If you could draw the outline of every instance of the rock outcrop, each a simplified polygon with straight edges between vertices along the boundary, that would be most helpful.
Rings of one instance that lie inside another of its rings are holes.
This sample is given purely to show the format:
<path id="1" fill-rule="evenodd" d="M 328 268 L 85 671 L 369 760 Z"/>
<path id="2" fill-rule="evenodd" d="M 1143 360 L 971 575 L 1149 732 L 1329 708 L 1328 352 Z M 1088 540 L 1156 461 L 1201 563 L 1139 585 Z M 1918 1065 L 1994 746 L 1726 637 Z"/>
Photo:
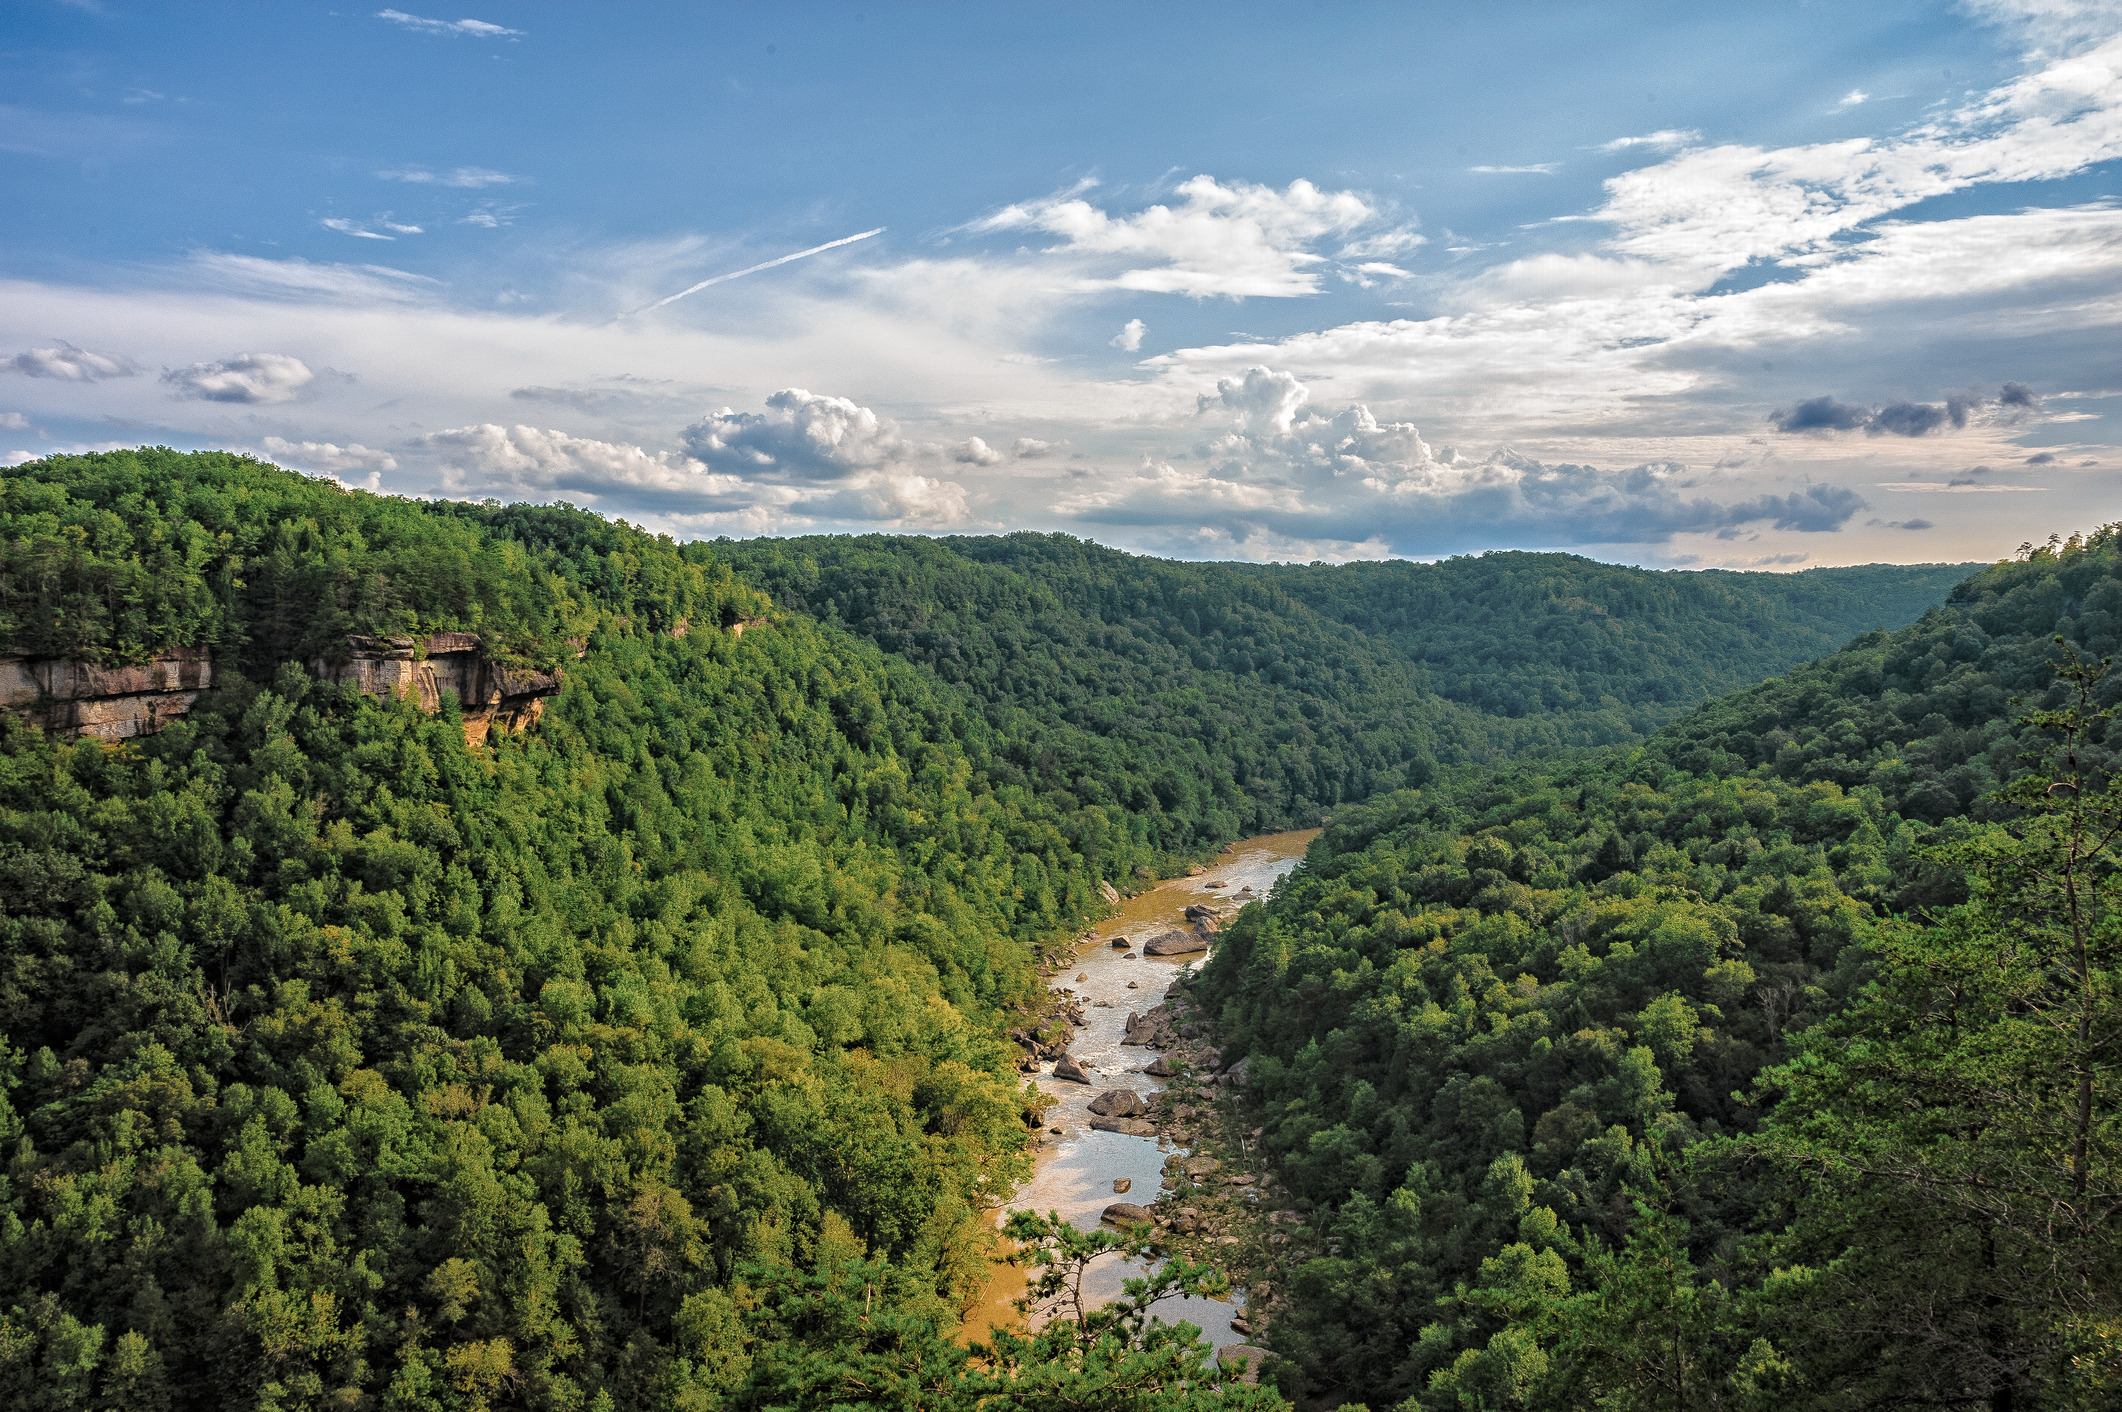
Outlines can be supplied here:
<path id="1" fill-rule="evenodd" d="M 348 636 L 344 659 L 317 659 L 310 664 L 314 676 L 351 685 L 371 696 L 409 698 L 430 714 L 439 711 L 445 690 L 457 696 L 468 743 L 479 745 L 493 725 L 514 732 L 536 721 L 543 712 L 543 698 L 558 693 L 564 681 L 561 672 L 510 671 L 485 658 L 480 637 L 469 633 L 437 633 L 423 639 Z"/>
<path id="2" fill-rule="evenodd" d="M 1100 1116 L 1091 1119 L 1089 1127 L 1093 1130 L 1143 1137 L 1153 1137 L 1157 1135 L 1157 1129 L 1154 1123 L 1144 1118 Z"/>
<path id="3" fill-rule="evenodd" d="M 1122 1118 L 1131 1118 L 1139 1116 L 1148 1111 L 1149 1107 L 1138 1094 L 1131 1090 L 1113 1089 L 1099 1094 L 1088 1106 L 1088 1111 L 1095 1115 Z"/>
<path id="4" fill-rule="evenodd" d="M 1142 948 L 1144 954 L 1150 956 L 1165 956 L 1189 954 L 1207 950 L 1210 938 L 1196 929 L 1171 929 L 1151 939 Z"/>
<path id="5" fill-rule="evenodd" d="M 1073 1057 L 1064 1053 L 1055 1060 L 1052 1075 L 1056 1080 L 1070 1081 L 1089 1085 L 1093 1081 Z"/>
<path id="6" fill-rule="evenodd" d="M 133 666 L 99 666 L 64 658 L 0 657 L 0 707 L 13 710 L 55 733 L 117 741 L 159 731 L 168 721 L 186 713 L 212 682 L 212 661 L 203 649 L 177 648 Z"/>
<path id="7" fill-rule="evenodd" d="M 1101 1220 L 1106 1223 L 1125 1225 L 1125 1224 L 1148 1223 L 1153 1220 L 1153 1212 L 1138 1204 L 1129 1202 L 1116 1202 L 1108 1205 L 1101 1214 Z"/>

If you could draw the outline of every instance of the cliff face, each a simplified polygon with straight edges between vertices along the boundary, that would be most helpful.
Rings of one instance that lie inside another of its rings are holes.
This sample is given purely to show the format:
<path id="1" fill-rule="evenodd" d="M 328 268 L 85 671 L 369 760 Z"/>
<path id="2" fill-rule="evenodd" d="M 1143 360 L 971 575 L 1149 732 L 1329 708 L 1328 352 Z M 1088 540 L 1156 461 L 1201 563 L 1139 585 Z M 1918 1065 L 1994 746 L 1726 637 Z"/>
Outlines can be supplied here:
<path id="1" fill-rule="evenodd" d="M 204 649 L 179 648 L 135 666 L 101 667 L 64 658 L 0 657 L 0 709 L 14 710 L 54 733 L 116 741 L 159 731 L 168 721 L 186 713 L 213 681 L 213 664 Z M 346 659 L 312 661 L 311 674 L 380 697 L 408 696 L 428 713 L 439 711 L 444 691 L 454 693 L 460 704 L 468 743 L 478 745 L 492 725 L 515 731 L 539 719 L 545 698 L 561 690 L 562 674 L 505 670 L 482 658 L 478 635 L 446 632 L 423 639 L 349 637 Z"/>
<path id="2" fill-rule="evenodd" d="M 512 732 L 539 719 L 545 697 L 559 692 L 562 674 L 505 670 L 483 658 L 477 634 L 443 632 L 423 639 L 347 637 L 348 656 L 339 662 L 320 658 L 310 663 L 313 676 L 347 684 L 371 696 L 407 696 L 430 714 L 440 709 L 443 692 L 452 692 L 459 702 L 468 743 L 477 745 L 495 723 Z"/>
<path id="3" fill-rule="evenodd" d="M 212 663 L 204 650 L 177 648 L 134 666 L 101 667 L 63 658 L 0 657 L 0 708 L 12 709 L 54 732 L 116 741 L 159 731 L 167 721 L 185 713 L 212 681 Z"/>

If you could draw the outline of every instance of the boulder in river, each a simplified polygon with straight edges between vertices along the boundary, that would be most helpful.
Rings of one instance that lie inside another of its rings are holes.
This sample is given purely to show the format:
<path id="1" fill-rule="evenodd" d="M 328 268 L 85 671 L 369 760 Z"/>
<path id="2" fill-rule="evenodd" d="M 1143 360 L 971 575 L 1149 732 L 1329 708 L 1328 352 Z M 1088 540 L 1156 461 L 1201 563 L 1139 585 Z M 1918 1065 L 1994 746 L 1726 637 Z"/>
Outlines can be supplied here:
<path id="1" fill-rule="evenodd" d="M 1110 943 L 1111 948 L 1117 950 L 1125 950 L 1129 948 L 1130 944 L 1126 938 L 1122 937 L 1116 937 Z"/>
<path id="2" fill-rule="evenodd" d="M 1052 1073 L 1055 1079 L 1080 1083 L 1088 1085 L 1093 1081 L 1072 1056 L 1064 1053 L 1055 1060 Z"/>
<path id="3" fill-rule="evenodd" d="M 1094 1117 L 1088 1125 L 1094 1130 L 1144 1137 L 1154 1137 L 1157 1131 L 1154 1124 L 1144 1119 L 1131 1117 Z"/>
<path id="4" fill-rule="evenodd" d="M 1215 915 L 1214 910 L 1208 906 L 1201 904 L 1193 904 L 1186 907 L 1183 914 L 1184 920 L 1189 923 L 1196 924 L 1212 921 Z"/>
<path id="5" fill-rule="evenodd" d="M 1144 955 L 1160 956 L 1189 954 L 1207 950 L 1209 939 L 1193 930 L 1174 929 L 1158 935 L 1143 946 Z"/>
<path id="6" fill-rule="evenodd" d="M 1160 1054 L 1153 1062 L 1144 1069 L 1145 1074 L 1156 1077 L 1170 1077 L 1178 1070 L 1168 1056 Z"/>
<path id="7" fill-rule="evenodd" d="M 1121 1177 L 1113 1181 L 1112 1187 L 1114 1194 L 1125 1194 L 1131 1190 L 1131 1178 Z"/>
<path id="8" fill-rule="evenodd" d="M 1150 1210 L 1140 1205 L 1129 1202 L 1115 1202 L 1104 1208 L 1101 1217 L 1102 1222 L 1120 1225 L 1147 1223 L 1153 1219 Z"/>
<path id="9" fill-rule="evenodd" d="M 1147 1107 L 1134 1091 L 1123 1089 L 1106 1090 L 1092 1100 L 1088 1107 L 1091 1113 L 1098 1116 L 1135 1117 Z"/>

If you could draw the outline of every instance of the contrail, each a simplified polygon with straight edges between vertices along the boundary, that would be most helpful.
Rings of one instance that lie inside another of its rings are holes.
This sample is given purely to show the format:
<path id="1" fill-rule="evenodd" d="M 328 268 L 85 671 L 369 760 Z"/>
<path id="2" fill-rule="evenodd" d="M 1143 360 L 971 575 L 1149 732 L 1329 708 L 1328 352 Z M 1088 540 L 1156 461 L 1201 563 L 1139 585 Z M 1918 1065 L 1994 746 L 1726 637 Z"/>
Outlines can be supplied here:
<path id="1" fill-rule="evenodd" d="M 663 307 L 713 285 L 778 266 L 832 249 L 870 238 L 883 232 L 886 228 L 880 227 L 757 264 L 740 270 L 715 276 L 701 281 L 675 294 L 619 316 L 625 318 Z"/>

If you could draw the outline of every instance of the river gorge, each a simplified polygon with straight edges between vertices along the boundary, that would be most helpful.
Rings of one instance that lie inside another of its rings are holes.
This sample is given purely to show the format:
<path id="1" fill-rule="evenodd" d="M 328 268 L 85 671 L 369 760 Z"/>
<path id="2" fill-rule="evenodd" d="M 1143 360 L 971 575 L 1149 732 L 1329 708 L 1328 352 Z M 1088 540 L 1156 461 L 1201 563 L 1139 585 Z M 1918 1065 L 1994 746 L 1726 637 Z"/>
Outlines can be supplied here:
<path id="1" fill-rule="evenodd" d="M 1088 1085 L 1053 1077 L 1053 1063 L 1042 1063 L 1036 1083 L 1057 1101 L 1046 1115 L 1046 1136 L 1035 1156 L 1035 1169 L 997 1218 L 1017 1208 L 1059 1213 L 1084 1230 L 1096 1229 L 1106 1206 L 1120 1199 L 1148 1206 L 1157 1199 L 1166 1159 L 1186 1150 L 1167 1139 L 1092 1129 L 1089 1105 L 1097 1095 L 1113 1088 L 1131 1089 L 1146 1098 L 1164 1089 L 1164 1080 L 1143 1073 L 1158 1051 L 1123 1045 L 1129 1015 L 1159 1006 L 1173 980 L 1206 953 L 1167 957 L 1144 955 L 1142 944 L 1159 933 L 1185 926 L 1185 909 L 1202 904 L 1218 908 L 1266 898 L 1275 883 L 1301 860 L 1316 829 L 1258 836 L 1233 844 L 1198 875 L 1172 879 L 1124 900 L 1079 945 L 1074 959 L 1056 972 L 1052 989 L 1082 1005 L 1083 1021 L 1067 1050 L 1092 1080 Z M 966 1336 L 983 1339 L 992 1328 L 1022 1320 L 1012 1304 L 1026 1289 L 1026 1270 L 999 1263 L 985 1291 L 966 1318 Z M 1172 1299 L 1155 1306 L 1164 1322 L 1191 1321 L 1216 1348 L 1243 1341 L 1229 1324 L 1239 1304 L 1207 1299 Z M 1111 1254 L 1091 1265 L 1084 1281 L 1085 1298 L 1104 1302 L 1119 1296 L 1123 1280 L 1141 1271 Z M 1115 1193 L 1117 1179 L 1128 1182 L 1126 1193 Z M 1131 943 L 1125 950 L 1111 944 L 1117 938 Z"/>

